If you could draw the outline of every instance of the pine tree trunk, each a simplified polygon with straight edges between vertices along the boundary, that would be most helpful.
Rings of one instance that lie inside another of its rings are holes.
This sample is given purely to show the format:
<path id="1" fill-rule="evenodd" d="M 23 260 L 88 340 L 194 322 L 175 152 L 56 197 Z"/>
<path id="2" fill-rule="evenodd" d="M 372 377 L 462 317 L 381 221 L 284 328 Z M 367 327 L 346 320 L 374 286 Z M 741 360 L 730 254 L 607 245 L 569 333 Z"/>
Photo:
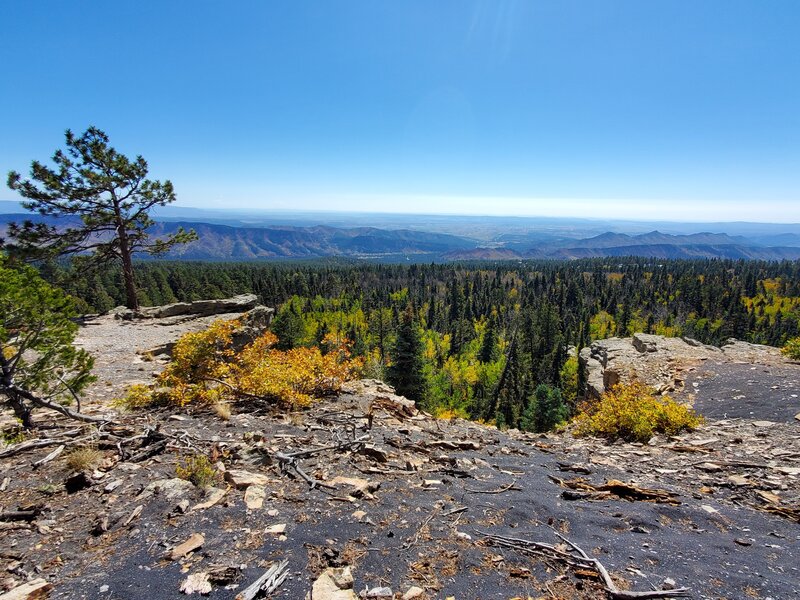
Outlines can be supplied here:
<path id="1" fill-rule="evenodd" d="M 126 304 L 129 309 L 138 310 L 139 306 L 132 262 L 131 253 L 127 241 L 127 237 L 123 232 L 120 236 L 120 251 L 122 258 L 122 271 L 126 293 Z"/>
<path id="2" fill-rule="evenodd" d="M 122 217 L 120 206 L 115 195 L 113 199 L 120 255 L 122 262 L 122 272 L 124 284 L 126 292 L 126 307 L 132 310 L 137 311 L 139 307 L 130 247 L 126 227 Z"/>
<path id="3" fill-rule="evenodd" d="M 31 429 L 33 425 L 31 411 L 32 413 L 32 408 L 26 405 L 23 400 L 16 394 L 12 392 L 7 392 L 8 403 L 13 410 L 15 415 L 20 421 L 24 429 Z"/>

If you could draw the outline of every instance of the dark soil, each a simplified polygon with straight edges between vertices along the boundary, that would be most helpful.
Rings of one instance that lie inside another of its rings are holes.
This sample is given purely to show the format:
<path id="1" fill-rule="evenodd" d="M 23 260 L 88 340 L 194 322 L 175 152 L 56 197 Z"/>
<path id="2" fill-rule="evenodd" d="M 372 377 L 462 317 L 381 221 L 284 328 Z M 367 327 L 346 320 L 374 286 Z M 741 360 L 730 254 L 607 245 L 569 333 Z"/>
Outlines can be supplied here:
<path id="1" fill-rule="evenodd" d="M 312 489 L 300 479 L 248 463 L 253 448 L 287 451 L 326 445 L 344 430 L 324 424 L 330 411 L 341 411 L 362 428 L 363 395 L 345 395 L 297 416 L 236 414 L 228 425 L 205 413 L 182 421 L 167 420 L 168 414 L 148 415 L 170 433 L 186 431 L 228 454 L 226 466 L 264 473 L 271 479 L 263 509 L 246 510 L 242 491 L 232 489 L 217 506 L 183 515 L 174 510 L 180 498 L 137 497 L 141 489 L 154 480 L 174 478 L 177 456 L 189 450 L 170 450 L 139 466 L 118 462 L 95 486 L 69 495 L 58 487 L 67 474 L 59 461 L 31 473 L 28 464 L 48 453 L 44 450 L 5 460 L 5 472 L 12 482 L 2 497 L 3 511 L 28 502 L 43 503 L 45 512 L 30 528 L 1 531 L 3 566 L 17 573 L 39 574 L 56 583 L 55 598 L 174 599 L 185 576 L 218 565 L 243 566 L 238 589 L 215 588 L 210 598 L 232 598 L 272 562 L 287 557 L 292 575 L 272 597 L 302 599 L 325 566 L 353 565 L 356 591 L 387 585 L 399 596 L 413 584 L 425 588 L 428 598 L 508 599 L 514 597 L 605 598 L 596 580 L 578 578 L 563 566 L 483 543 L 482 532 L 555 543 L 557 530 L 601 561 L 621 584 L 640 591 L 660 587 L 666 577 L 692 589 L 694 598 L 800 598 L 800 524 L 756 509 L 747 502 L 700 491 L 702 480 L 674 478 L 668 486 L 643 475 L 658 465 L 633 459 L 616 467 L 591 462 L 585 446 L 574 446 L 569 435 L 546 437 L 504 433 L 465 421 L 401 420 L 379 412 L 371 432 L 373 444 L 389 453 L 388 463 L 381 463 L 360 452 L 327 452 L 301 461 L 306 472 L 326 482 L 338 475 L 363 478 L 381 484 L 373 498 L 348 498 L 348 489 Z M 679 505 L 612 499 L 565 499 L 551 475 L 567 480 L 577 475 L 560 469 L 578 462 L 591 472 L 580 475 L 595 485 L 614 478 L 677 492 Z M 140 504 L 144 510 L 128 526 L 116 525 L 98 536 L 90 533 L 99 513 L 126 515 Z M 202 548 L 181 561 L 164 560 L 165 551 L 198 531 L 207 537 Z M 665 451 L 657 447 L 625 445 L 599 448 L 611 456 Z M 477 451 L 427 447 L 432 441 L 474 441 Z M 264 530 L 277 523 L 286 524 L 285 541 Z M 107 481 L 124 477 L 124 483 L 110 494 L 102 491 Z M 185 495 L 192 505 L 203 496 L 196 488 Z M 450 510 L 463 507 L 467 510 L 447 515 Z"/>
<path id="2" fill-rule="evenodd" d="M 744 363 L 706 361 L 693 372 L 688 374 L 684 392 L 694 394 L 694 408 L 709 419 L 737 418 L 791 422 L 800 411 L 800 368 L 796 365 L 755 365 Z"/>

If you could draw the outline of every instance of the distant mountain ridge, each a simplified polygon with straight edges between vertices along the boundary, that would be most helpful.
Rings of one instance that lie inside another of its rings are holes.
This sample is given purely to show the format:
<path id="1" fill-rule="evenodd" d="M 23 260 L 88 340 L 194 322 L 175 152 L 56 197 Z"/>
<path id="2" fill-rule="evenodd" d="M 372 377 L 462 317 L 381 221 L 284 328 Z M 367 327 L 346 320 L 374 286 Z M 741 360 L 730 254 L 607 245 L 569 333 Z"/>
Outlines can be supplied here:
<path id="1" fill-rule="evenodd" d="M 173 233 L 180 227 L 196 230 L 198 240 L 174 247 L 164 258 L 187 260 L 245 260 L 341 256 L 356 258 L 397 258 L 407 256 L 440 256 L 448 252 L 474 248 L 474 241 L 446 234 L 407 230 L 387 230 L 368 227 L 338 228 L 321 225 L 313 227 L 238 227 L 198 222 L 157 222 L 150 230 L 151 236 L 160 237 Z M 5 237 L 8 222 L 29 220 L 66 226 L 76 218 L 56 219 L 33 214 L 0 214 L 0 238 Z"/>
<path id="2" fill-rule="evenodd" d="M 194 229 L 200 237 L 197 241 L 173 248 L 165 257 L 180 260 L 258 260 L 339 257 L 394 262 L 400 260 L 475 260 L 568 259 L 599 257 L 639 256 L 663 259 L 686 259 L 711 258 L 773 260 L 800 260 L 800 247 L 790 246 L 797 234 L 789 233 L 771 236 L 788 245 L 763 246 L 747 237 L 707 232 L 684 234 L 668 234 L 656 230 L 634 235 L 610 231 L 581 239 L 551 236 L 537 239 L 534 231 L 529 235 L 501 235 L 493 242 L 484 244 L 466 237 L 417 229 L 401 229 L 370 227 L 334 227 L 326 225 L 303 227 L 286 225 L 272 226 L 237 226 L 196 221 L 160 221 L 150 230 L 155 237 L 168 235 L 181 227 Z M 65 226 L 75 219 L 57 219 L 29 213 L 0 214 L 0 238 L 4 237 L 9 222 L 27 220 L 44 221 Z"/>

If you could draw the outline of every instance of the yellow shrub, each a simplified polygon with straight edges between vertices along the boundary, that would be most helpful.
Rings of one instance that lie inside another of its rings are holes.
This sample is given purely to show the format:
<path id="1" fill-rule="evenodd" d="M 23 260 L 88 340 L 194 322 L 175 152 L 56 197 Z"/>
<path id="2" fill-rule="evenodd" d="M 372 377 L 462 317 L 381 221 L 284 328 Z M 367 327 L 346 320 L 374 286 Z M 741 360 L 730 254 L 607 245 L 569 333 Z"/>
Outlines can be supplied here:
<path id="1" fill-rule="evenodd" d="M 211 462 L 206 456 L 197 454 L 184 457 L 176 467 L 176 475 L 180 478 L 189 481 L 197 487 L 203 488 L 208 487 L 215 482 L 218 476 L 217 472 Z"/>
<path id="2" fill-rule="evenodd" d="M 630 441 L 646 442 L 656 433 L 672 435 L 684 430 L 692 430 L 703 421 L 694 411 L 679 404 L 669 397 L 655 397 L 650 389 L 641 383 L 635 382 L 630 384 L 618 384 L 604 394 L 599 401 L 585 405 L 575 419 L 575 435 L 594 435 L 612 440 L 619 439 Z"/>
<path id="3" fill-rule="evenodd" d="M 796 337 L 787 341 L 781 350 L 783 354 L 794 360 L 800 360 L 800 337 Z"/>
<path id="4" fill-rule="evenodd" d="M 354 378 L 357 374 L 362 361 L 350 359 L 348 349 L 344 345 L 323 355 L 318 347 L 301 347 L 283 351 L 272 348 L 277 340 L 273 334 L 268 333 L 254 341 L 239 354 L 231 374 L 236 388 L 245 395 L 274 400 L 289 406 L 307 406 L 314 397 L 320 397 L 338 392 L 344 382 Z"/>
<path id="5" fill-rule="evenodd" d="M 357 376 L 363 363 L 362 359 L 351 359 L 347 345 L 332 346 L 330 340 L 325 340 L 331 350 L 323 355 L 319 348 L 300 347 L 285 351 L 274 349 L 278 338 L 271 332 L 265 333 L 237 353 L 232 348 L 233 333 L 238 325 L 238 321 L 216 321 L 206 331 L 187 334 L 180 338 L 173 351 L 173 360 L 158 377 L 153 387 L 133 386 L 119 403 L 126 407 L 136 408 L 154 404 L 178 406 L 194 405 L 217 406 L 245 398 L 272 401 L 288 406 L 306 406 L 315 398 L 338 392 L 344 382 Z"/>
<path id="6" fill-rule="evenodd" d="M 457 418 L 467 419 L 469 418 L 466 412 L 462 410 L 457 408 L 447 407 L 439 407 L 434 409 L 433 414 L 435 418 L 443 420 L 451 420 Z"/>

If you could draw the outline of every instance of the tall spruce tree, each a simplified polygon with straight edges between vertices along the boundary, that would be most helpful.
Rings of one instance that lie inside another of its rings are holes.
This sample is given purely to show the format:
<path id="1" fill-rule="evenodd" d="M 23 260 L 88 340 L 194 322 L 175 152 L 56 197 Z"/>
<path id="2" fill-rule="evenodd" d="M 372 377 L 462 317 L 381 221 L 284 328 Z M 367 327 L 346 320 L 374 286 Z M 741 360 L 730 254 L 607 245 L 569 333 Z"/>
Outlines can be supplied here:
<path id="1" fill-rule="evenodd" d="M 27 220 L 22 223 L 10 223 L 8 233 L 13 240 L 8 249 L 36 258 L 78 254 L 89 262 L 83 266 L 103 264 L 113 261 L 121 261 L 127 307 L 136 310 L 139 304 L 132 260 L 134 253 L 143 251 L 155 255 L 163 254 L 174 245 L 195 239 L 195 234 L 179 228 L 174 234 L 156 239 L 149 239 L 148 230 L 154 223 L 148 215 L 152 208 L 172 203 L 176 198 L 172 184 L 169 180 L 162 182 L 147 179 L 148 164 L 140 155 L 132 161 L 109 146 L 109 138 L 103 131 L 91 126 L 80 137 L 67 130 L 65 134 L 66 150 L 58 149 L 52 157 L 55 169 L 33 160 L 29 179 L 23 180 L 19 173 L 11 171 L 8 176 L 8 186 L 28 200 L 22 203 L 26 209 L 47 217 L 60 217 L 61 223 Z"/>
<path id="2" fill-rule="evenodd" d="M 389 367 L 387 373 L 389 381 L 395 388 L 397 393 L 415 401 L 423 400 L 426 388 L 422 354 L 423 348 L 418 326 L 414 317 L 414 312 L 410 303 L 403 314 L 398 327 L 396 341 L 392 355 L 392 363 Z"/>

